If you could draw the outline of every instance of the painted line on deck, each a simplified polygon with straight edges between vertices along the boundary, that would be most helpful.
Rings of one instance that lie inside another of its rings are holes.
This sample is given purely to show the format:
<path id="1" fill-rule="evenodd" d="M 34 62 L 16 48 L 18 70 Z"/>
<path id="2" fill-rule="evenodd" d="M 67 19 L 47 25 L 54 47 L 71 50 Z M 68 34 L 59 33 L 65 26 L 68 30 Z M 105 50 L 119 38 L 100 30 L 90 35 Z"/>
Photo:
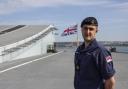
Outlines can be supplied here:
<path id="1" fill-rule="evenodd" d="M 0 74 L 1 74 L 7 71 L 18 68 L 19 67 L 29 64 L 33 62 L 47 58 L 52 56 L 57 55 L 65 51 L 60 51 L 60 52 L 53 54 L 43 57 L 37 59 L 27 62 L 14 66 L 1 71 L 0 70 Z"/>

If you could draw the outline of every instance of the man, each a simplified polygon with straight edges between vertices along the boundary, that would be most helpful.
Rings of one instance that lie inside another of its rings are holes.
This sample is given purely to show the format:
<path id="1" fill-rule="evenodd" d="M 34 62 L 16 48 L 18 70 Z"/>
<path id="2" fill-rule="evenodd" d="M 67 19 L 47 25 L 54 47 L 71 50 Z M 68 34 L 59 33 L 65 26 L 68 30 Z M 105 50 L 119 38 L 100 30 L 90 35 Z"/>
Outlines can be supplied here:
<path id="1" fill-rule="evenodd" d="M 105 48 L 97 42 L 95 37 L 97 32 L 98 32 L 98 23 L 96 19 L 97 18 L 91 17 L 86 17 L 81 23 L 81 29 L 82 35 L 84 39 L 84 43 L 78 47 L 75 53 L 75 70 L 74 85 L 75 89 L 114 89 L 115 81 L 114 77 L 115 71 L 114 66 L 113 68 L 113 63 L 111 53 Z"/>

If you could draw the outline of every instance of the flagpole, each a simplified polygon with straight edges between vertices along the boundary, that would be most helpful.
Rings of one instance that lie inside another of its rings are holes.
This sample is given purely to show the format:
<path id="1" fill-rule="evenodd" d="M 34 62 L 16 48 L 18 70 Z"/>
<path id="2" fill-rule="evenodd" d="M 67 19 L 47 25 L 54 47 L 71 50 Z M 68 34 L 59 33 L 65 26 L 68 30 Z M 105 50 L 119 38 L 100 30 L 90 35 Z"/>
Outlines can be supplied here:
<path id="1" fill-rule="evenodd" d="M 77 25 L 77 39 L 76 37 L 77 48 L 79 46 L 79 42 L 78 31 L 78 23 Z"/>

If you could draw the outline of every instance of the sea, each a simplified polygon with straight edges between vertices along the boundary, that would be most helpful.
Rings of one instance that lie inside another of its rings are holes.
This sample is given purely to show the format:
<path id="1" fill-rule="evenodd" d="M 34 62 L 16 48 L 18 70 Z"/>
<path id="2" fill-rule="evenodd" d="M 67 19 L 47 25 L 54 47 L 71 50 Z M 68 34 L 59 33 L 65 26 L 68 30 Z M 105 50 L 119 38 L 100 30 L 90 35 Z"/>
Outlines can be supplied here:
<path id="1" fill-rule="evenodd" d="M 124 46 L 125 47 L 121 46 L 117 46 L 116 49 L 117 52 L 123 52 L 128 53 L 128 47 Z"/>
<path id="2" fill-rule="evenodd" d="M 116 52 L 128 53 L 128 46 L 113 46 L 116 48 Z M 110 48 L 108 46 L 105 48 Z"/>

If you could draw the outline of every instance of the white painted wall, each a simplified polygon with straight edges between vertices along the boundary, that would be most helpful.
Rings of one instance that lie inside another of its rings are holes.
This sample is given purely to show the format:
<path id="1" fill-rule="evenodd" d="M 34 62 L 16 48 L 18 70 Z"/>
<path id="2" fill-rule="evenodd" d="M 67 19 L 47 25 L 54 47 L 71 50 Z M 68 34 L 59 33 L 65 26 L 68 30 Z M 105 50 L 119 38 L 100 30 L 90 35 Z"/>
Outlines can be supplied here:
<path id="1" fill-rule="evenodd" d="M 15 58 L 14 57 L 14 61 L 16 59 L 24 58 L 37 55 L 46 54 L 47 52 L 47 45 L 49 44 L 53 44 L 54 42 L 54 37 L 51 31 L 48 35 L 41 39 L 36 43 L 32 45 L 29 49 L 25 51 L 20 55 Z"/>

